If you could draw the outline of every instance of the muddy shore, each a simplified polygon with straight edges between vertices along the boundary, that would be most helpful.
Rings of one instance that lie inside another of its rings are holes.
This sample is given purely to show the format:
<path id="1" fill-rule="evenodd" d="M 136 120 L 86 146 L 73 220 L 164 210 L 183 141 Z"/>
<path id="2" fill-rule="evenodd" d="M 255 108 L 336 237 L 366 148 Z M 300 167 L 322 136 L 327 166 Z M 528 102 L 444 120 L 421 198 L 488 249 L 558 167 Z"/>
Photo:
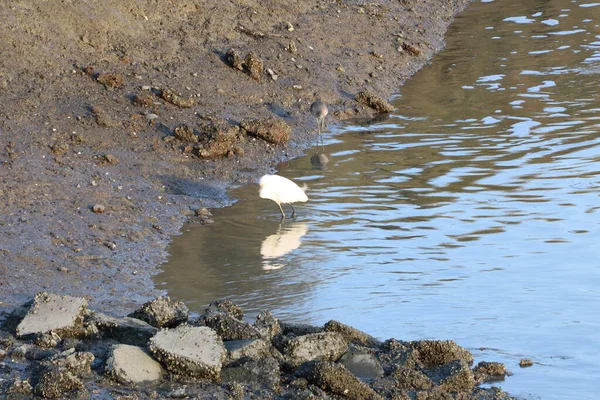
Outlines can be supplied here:
<path id="1" fill-rule="evenodd" d="M 319 97 L 330 104 L 329 125 L 348 118 L 372 118 L 377 112 L 354 99 L 360 91 L 369 90 L 386 100 L 443 45 L 443 35 L 452 18 L 468 4 L 468 0 L 447 1 L 415 0 L 362 2 L 358 1 L 248 1 L 233 3 L 217 1 L 139 2 L 121 1 L 63 3 L 22 0 L 0 4 L 0 218 L 0 310 L 11 309 L 41 290 L 86 297 L 95 308 L 123 315 L 137 304 L 162 294 L 153 287 L 151 277 L 165 259 L 168 240 L 197 209 L 228 205 L 227 188 L 252 182 L 281 162 L 300 154 L 315 141 L 315 121 L 307 114 L 310 103 Z M 290 128 L 291 138 L 270 142 L 239 127 L 241 121 L 274 117 Z"/>

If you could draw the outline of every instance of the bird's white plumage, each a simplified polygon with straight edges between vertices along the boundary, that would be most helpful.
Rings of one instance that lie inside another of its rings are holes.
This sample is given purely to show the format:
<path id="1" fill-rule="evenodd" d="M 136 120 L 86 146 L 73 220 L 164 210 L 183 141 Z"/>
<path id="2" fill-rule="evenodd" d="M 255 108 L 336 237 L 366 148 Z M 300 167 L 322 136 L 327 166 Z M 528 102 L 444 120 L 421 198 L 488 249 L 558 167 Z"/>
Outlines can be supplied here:
<path id="1" fill-rule="evenodd" d="M 265 175 L 260 178 L 259 184 L 260 186 L 259 197 L 272 200 L 278 204 L 290 204 L 296 202 L 306 202 L 308 198 L 304 191 L 305 190 L 292 181 L 284 177 L 276 175 Z"/>

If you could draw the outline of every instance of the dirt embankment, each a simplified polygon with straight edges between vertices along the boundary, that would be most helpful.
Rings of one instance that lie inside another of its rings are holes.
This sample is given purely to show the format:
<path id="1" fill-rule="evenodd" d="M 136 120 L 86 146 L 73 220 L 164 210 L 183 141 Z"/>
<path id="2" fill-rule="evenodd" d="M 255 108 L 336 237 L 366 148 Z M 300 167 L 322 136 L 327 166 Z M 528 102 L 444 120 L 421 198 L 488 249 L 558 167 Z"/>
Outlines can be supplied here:
<path id="1" fill-rule="evenodd" d="M 40 290 L 89 297 L 97 308 L 119 312 L 158 294 L 149 278 L 166 256 L 165 246 L 193 209 L 227 204 L 226 187 L 255 180 L 279 161 L 299 154 L 315 138 L 315 123 L 306 110 L 318 96 L 331 105 L 332 120 L 370 115 L 370 109 L 354 100 L 357 93 L 366 89 L 386 99 L 442 45 L 444 32 L 453 17 L 468 1 L 409 0 L 399 1 L 218 1 L 52 1 L 20 0 L 0 3 L 0 307 L 13 307 Z M 242 120 L 275 117 L 291 127 L 291 140 L 269 142 L 238 126 Z"/>

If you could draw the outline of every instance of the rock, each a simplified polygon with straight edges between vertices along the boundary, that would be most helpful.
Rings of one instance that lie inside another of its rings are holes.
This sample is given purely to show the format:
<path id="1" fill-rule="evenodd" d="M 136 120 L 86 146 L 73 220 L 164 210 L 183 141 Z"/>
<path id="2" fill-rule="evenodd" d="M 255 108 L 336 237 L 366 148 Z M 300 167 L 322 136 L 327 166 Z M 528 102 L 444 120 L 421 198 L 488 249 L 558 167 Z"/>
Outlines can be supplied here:
<path id="1" fill-rule="evenodd" d="M 105 206 L 101 204 L 96 204 L 92 206 L 92 211 L 95 213 L 104 213 L 105 211 Z"/>
<path id="2" fill-rule="evenodd" d="M 235 49 L 232 48 L 227 51 L 225 55 L 225 59 L 228 65 L 229 65 L 233 68 L 238 70 L 243 71 L 244 67 L 244 62 L 241 57 L 237 52 Z"/>
<path id="3" fill-rule="evenodd" d="M 189 315 L 189 310 L 183 302 L 173 301 L 167 296 L 162 296 L 146 303 L 128 316 L 134 318 L 144 321 L 157 328 L 170 327 L 174 327 L 183 323 L 187 322 Z"/>
<path id="4" fill-rule="evenodd" d="M 66 153 L 68 151 L 69 147 L 68 143 L 60 142 L 56 143 L 50 147 L 52 152 L 57 155 L 62 155 Z"/>
<path id="5" fill-rule="evenodd" d="M 254 339 L 262 337 L 259 331 L 251 325 L 236 318 L 228 314 L 220 313 L 214 313 L 203 318 L 202 324 L 211 328 L 224 340 Z"/>
<path id="6" fill-rule="evenodd" d="M 154 382 L 161 380 L 165 371 L 160 364 L 148 355 L 142 348 L 135 346 L 120 344 L 112 347 L 109 353 L 105 368 L 107 376 L 123 384 L 127 385 Z"/>
<path id="7" fill-rule="evenodd" d="M 195 105 L 195 101 L 191 98 L 184 98 L 178 95 L 171 89 L 163 89 L 161 92 L 161 98 L 170 103 L 176 106 L 183 108 L 190 108 Z"/>
<path id="8" fill-rule="evenodd" d="M 346 398 L 355 400 L 384 399 L 378 394 L 366 384 L 357 378 L 341 364 L 325 361 L 317 361 L 303 374 L 309 382 L 332 394 L 343 396 Z"/>
<path id="9" fill-rule="evenodd" d="M 411 390 L 427 390 L 431 389 L 434 385 L 433 381 L 426 375 L 422 372 L 418 370 L 413 369 L 402 366 L 397 366 L 397 368 L 393 371 L 391 375 L 395 380 L 395 386 L 400 389 Z"/>
<path id="10" fill-rule="evenodd" d="M 100 157 L 100 163 L 101 165 L 108 164 L 114 164 L 112 165 L 118 164 L 119 161 L 118 160 L 114 155 L 110 154 L 105 154 Z"/>
<path id="11" fill-rule="evenodd" d="M 418 351 L 418 357 L 425 367 L 429 369 L 441 366 L 455 360 L 460 360 L 469 365 L 473 363 L 473 356 L 469 351 L 459 346 L 453 341 L 421 340 L 423 341 L 418 341 L 410 342 L 411 347 L 417 351 Z"/>
<path id="12" fill-rule="evenodd" d="M 123 85 L 125 79 L 123 75 L 115 73 L 104 73 L 97 76 L 97 81 L 103 85 L 108 88 L 115 88 L 119 87 Z"/>
<path id="13" fill-rule="evenodd" d="M 45 292 L 40 292 L 35 297 L 28 308 L 28 312 L 16 328 L 16 334 L 19 338 L 39 333 L 48 333 L 53 332 L 62 337 L 81 337 L 85 332 L 83 325 L 84 316 L 87 310 L 87 301 L 82 298 L 67 296 L 61 296 Z"/>
<path id="14" fill-rule="evenodd" d="M 465 391 L 469 392 L 473 390 L 475 383 L 473 372 L 465 361 L 461 360 L 455 360 L 431 370 L 424 371 L 431 378 L 436 385 L 438 389 L 449 392 L 458 392 Z"/>
<path id="15" fill-rule="evenodd" d="M 207 124 L 203 124 L 200 128 L 201 144 L 199 147 L 199 155 L 204 158 L 214 158 L 233 155 L 235 151 L 235 146 L 238 140 L 239 127 L 230 125 L 224 120 L 215 120 Z"/>
<path id="16" fill-rule="evenodd" d="M 524 358 L 519 361 L 519 366 L 523 368 L 525 367 L 529 367 L 533 366 L 533 362 L 532 360 L 527 358 Z"/>
<path id="17" fill-rule="evenodd" d="M 174 329 L 168 330 L 164 329 L 160 331 L 151 339 L 149 348 L 152 354 L 171 372 L 178 375 L 185 375 L 198 378 L 218 379 L 226 353 L 222 340 L 213 330 L 207 327 L 194 327 L 186 325 L 181 325 Z"/>
<path id="18" fill-rule="evenodd" d="M 61 337 L 54 332 L 50 332 L 48 333 L 39 333 L 35 335 L 34 343 L 38 346 L 48 348 L 53 348 L 57 346 L 61 341 Z"/>
<path id="19" fill-rule="evenodd" d="M 504 364 L 497 362 L 490 362 L 481 361 L 477 365 L 473 370 L 474 375 L 476 383 L 479 384 L 486 382 L 491 382 L 504 380 L 504 379 L 507 374 L 506 368 Z"/>
<path id="20" fill-rule="evenodd" d="M 242 120 L 240 126 L 250 134 L 271 143 L 276 144 L 286 143 L 290 140 L 291 130 L 290 126 L 284 121 L 274 117 L 264 119 Z"/>
<path id="21" fill-rule="evenodd" d="M 350 346 L 347 352 L 340 358 L 338 362 L 348 369 L 355 376 L 364 381 L 371 381 L 384 375 L 384 370 L 379 361 L 372 352 L 367 349 L 354 346 Z"/>
<path id="22" fill-rule="evenodd" d="M 24 344 L 14 348 L 11 353 L 11 358 L 14 360 L 41 360 L 49 358 L 57 354 L 57 350 L 45 349 L 41 349 L 40 347 L 30 344 Z"/>
<path id="23" fill-rule="evenodd" d="M 287 335 L 292 334 L 298 336 L 306 335 L 309 334 L 322 332 L 323 328 L 321 327 L 305 324 L 292 323 L 280 322 L 281 327 L 283 335 Z"/>
<path id="24" fill-rule="evenodd" d="M 359 92 L 356 96 L 357 101 L 366 105 L 380 113 L 390 113 L 394 111 L 394 107 L 388 102 L 375 94 L 369 90 Z"/>
<path id="25" fill-rule="evenodd" d="M 255 360 L 266 357 L 270 354 L 271 344 L 263 339 L 248 339 L 246 340 L 231 340 L 223 342 L 227 352 L 227 363 L 231 363 L 243 358 Z"/>
<path id="26" fill-rule="evenodd" d="M 261 387 L 266 387 L 278 394 L 280 390 L 281 380 L 280 364 L 274 358 L 269 357 L 258 360 L 250 360 L 246 361 L 240 365 L 223 369 L 220 380 L 224 383 L 230 383 L 237 382 L 245 385 L 252 384 Z"/>
<path id="27" fill-rule="evenodd" d="M 418 56 L 423 52 L 419 48 L 409 43 L 405 42 L 404 41 L 401 45 L 401 49 L 404 51 L 405 51 L 411 55 L 412 56 Z"/>
<path id="28" fill-rule="evenodd" d="M 196 143 L 200 142 L 199 141 L 199 136 L 194 133 L 192 129 L 187 126 L 188 125 L 182 124 L 184 125 L 177 126 L 174 130 L 174 136 L 178 139 L 185 142 Z"/>
<path id="29" fill-rule="evenodd" d="M 7 389 L 7 393 L 11 394 L 15 394 L 32 395 L 33 389 L 29 381 L 27 380 L 15 379 L 8 385 Z M 7 398 L 11 398 L 9 395 Z"/>
<path id="30" fill-rule="evenodd" d="M 154 104 L 154 97 L 150 94 L 138 94 L 133 97 L 133 104 L 138 106 L 145 107 L 152 107 Z"/>
<path id="31" fill-rule="evenodd" d="M 278 344 L 279 349 L 290 364 L 296 366 L 308 361 L 317 360 L 337 361 L 348 349 L 348 345 L 341 334 L 334 332 L 322 332 L 295 337 L 284 337 Z"/>
<path id="32" fill-rule="evenodd" d="M 381 350 L 377 353 L 377 357 L 384 366 L 384 369 L 389 370 L 393 370 L 399 366 L 400 366 L 412 369 L 418 369 L 423 367 L 423 364 L 420 360 L 418 351 L 413 348 L 410 342 L 405 342 L 394 339 L 391 339 L 384 342 L 380 347 Z"/>
<path id="33" fill-rule="evenodd" d="M 205 315 L 208 316 L 217 313 L 223 313 L 228 314 L 237 319 L 242 321 L 244 314 L 243 309 L 229 300 L 224 300 L 222 301 L 217 301 L 210 303 L 208 307 L 205 310 Z"/>
<path id="34" fill-rule="evenodd" d="M 50 360 L 41 362 L 34 374 L 34 393 L 45 398 L 66 398 L 74 390 L 84 389 L 85 385 L 80 378 L 89 375 L 91 370 L 91 362 L 95 359 L 91 353 L 85 352 L 66 351 L 57 355 Z"/>
<path id="35" fill-rule="evenodd" d="M 260 80 L 264 69 L 263 62 L 255 53 L 251 52 L 246 56 L 244 63 L 250 77 L 255 80 Z"/>
<path id="36" fill-rule="evenodd" d="M 297 52 L 297 46 L 296 44 L 292 39 L 289 44 L 285 47 L 287 48 L 284 49 L 293 54 Z"/>
<path id="37" fill-rule="evenodd" d="M 330 332 L 338 332 L 346 339 L 348 343 L 356 343 L 361 344 L 365 346 L 377 346 L 381 344 L 380 342 L 371 336 L 357 329 L 334 320 L 331 320 L 324 325 L 324 330 Z"/>
<path id="38" fill-rule="evenodd" d="M 264 310 L 257 315 L 256 320 L 254 324 L 254 328 L 265 338 L 271 340 L 275 336 L 281 333 L 281 326 L 279 321 L 270 311 Z"/>
<path id="39" fill-rule="evenodd" d="M 91 108 L 91 113 L 94 115 L 96 122 L 99 126 L 106 127 L 114 127 L 118 125 L 118 123 L 111 118 L 103 109 L 97 106 L 95 106 Z"/>
<path id="40" fill-rule="evenodd" d="M 113 339 L 123 343 L 133 345 L 146 346 L 151 338 L 156 334 L 158 330 L 147 323 L 138 319 L 128 317 L 120 318 L 113 317 L 99 312 L 94 312 L 86 321 L 87 324 L 93 324 L 99 330 L 103 337 Z"/>

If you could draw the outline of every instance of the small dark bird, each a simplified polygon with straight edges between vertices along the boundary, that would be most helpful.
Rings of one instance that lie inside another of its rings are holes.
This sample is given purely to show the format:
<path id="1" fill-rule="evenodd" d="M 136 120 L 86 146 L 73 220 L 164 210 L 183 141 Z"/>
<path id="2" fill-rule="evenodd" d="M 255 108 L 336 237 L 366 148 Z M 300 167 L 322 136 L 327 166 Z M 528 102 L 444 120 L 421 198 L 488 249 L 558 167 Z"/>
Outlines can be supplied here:
<path id="1" fill-rule="evenodd" d="M 310 111 L 317 121 L 319 135 L 321 135 L 323 130 L 325 129 L 325 118 L 328 114 L 328 107 L 323 101 L 319 99 L 312 103 L 310 107 Z"/>

